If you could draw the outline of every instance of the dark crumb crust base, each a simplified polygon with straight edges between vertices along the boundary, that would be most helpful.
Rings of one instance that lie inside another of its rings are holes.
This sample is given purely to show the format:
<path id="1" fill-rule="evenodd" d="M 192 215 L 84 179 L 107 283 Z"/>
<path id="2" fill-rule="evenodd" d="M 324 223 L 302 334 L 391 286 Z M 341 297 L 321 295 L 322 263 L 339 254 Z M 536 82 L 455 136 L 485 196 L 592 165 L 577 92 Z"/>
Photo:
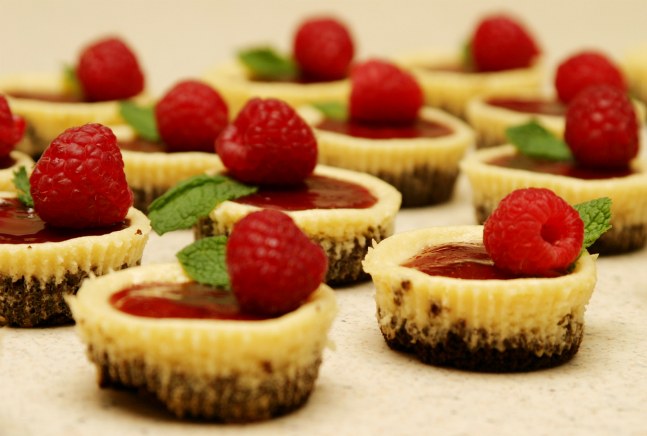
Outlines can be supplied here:
<path id="1" fill-rule="evenodd" d="M 415 354 L 422 362 L 433 365 L 482 372 L 492 372 L 496 373 L 529 371 L 554 367 L 569 361 L 578 351 L 583 335 L 583 324 L 569 315 L 560 320 L 560 324 L 565 333 L 561 344 L 540 346 L 531 333 L 508 338 L 503 341 L 504 350 L 488 345 L 489 334 L 481 329 L 475 332 L 467 329 L 464 320 L 453 325 L 442 339 L 434 342 L 424 340 L 424 330 L 419 337 L 415 337 L 408 330 L 406 321 L 399 323 L 395 320 L 391 323 L 401 325 L 393 330 L 382 328 L 383 335 L 388 346 L 395 350 Z M 470 347 L 468 338 L 476 334 L 481 338 L 476 347 Z"/>
<path id="2" fill-rule="evenodd" d="M 165 378 L 155 366 L 145 366 L 144 359 L 124 360 L 112 358 L 105 352 L 101 352 L 90 345 L 88 349 L 89 358 L 96 364 L 98 371 L 98 382 L 101 387 L 121 387 L 132 388 L 152 394 L 166 406 L 175 416 L 209 420 L 244 423 L 269 419 L 289 413 L 306 403 L 314 387 L 322 359 L 315 360 L 311 365 L 292 371 L 290 375 L 273 371 L 269 363 L 265 364 L 266 377 L 253 389 L 243 383 L 241 375 L 234 374 L 207 379 L 181 372 L 173 372 Z"/>
<path id="3" fill-rule="evenodd" d="M 133 207 L 145 213 L 147 213 L 149 205 L 157 198 L 166 192 L 169 188 L 155 188 L 149 189 L 137 188 L 130 186 L 133 193 Z"/>
<path id="4" fill-rule="evenodd" d="M 51 326 L 69 324 L 73 322 L 72 314 L 64 299 L 64 294 L 75 295 L 83 280 L 91 274 L 97 275 L 97 268 L 92 268 L 91 273 L 83 270 L 73 274 L 69 273 L 65 275 L 61 283 L 57 284 L 54 278 L 44 281 L 33 277 L 27 281 L 24 276 L 16 281 L 7 276 L 0 276 L 0 325 L 4 324 L 19 327 Z M 130 266 L 123 264 L 120 269 Z"/>
<path id="5" fill-rule="evenodd" d="M 450 200 L 453 194 L 455 184 L 458 174 L 458 170 L 451 171 L 451 170 L 440 169 L 429 166 L 416 166 L 410 171 L 397 174 L 386 172 L 379 172 L 374 175 L 395 187 L 402 195 L 402 208 L 420 207 L 438 204 L 446 202 Z"/>
<path id="6" fill-rule="evenodd" d="M 390 235 L 384 228 L 380 227 L 376 228 L 369 226 L 363 235 L 363 242 L 358 237 L 354 238 L 352 249 L 347 249 L 340 243 L 322 238 L 310 238 L 323 248 L 328 258 L 328 271 L 325 279 L 325 283 L 331 286 L 341 286 L 368 279 L 369 276 L 364 271 L 362 267 L 362 262 L 369 248 L 372 244 L 372 240 L 379 242 Z M 201 218 L 194 228 L 194 235 L 196 239 L 214 236 L 216 231 L 212 221 L 208 218 Z"/>
<path id="7" fill-rule="evenodd" d="M 638 250 L 644 247 L 647 242 L 647 226 L 644 224 L 635 224 L 626 226 L 622 226 L 612 223 L 612 227 L 606 232 L 591 246 L 587 249 L 589 253 L 598 253 L 604 255 L 609 255 L 626 253 Z M 492 211 L 488 208 L 482 205 L 477 205 L 475 208 L 476 217 L 479 223 L 483 224 Z"/>

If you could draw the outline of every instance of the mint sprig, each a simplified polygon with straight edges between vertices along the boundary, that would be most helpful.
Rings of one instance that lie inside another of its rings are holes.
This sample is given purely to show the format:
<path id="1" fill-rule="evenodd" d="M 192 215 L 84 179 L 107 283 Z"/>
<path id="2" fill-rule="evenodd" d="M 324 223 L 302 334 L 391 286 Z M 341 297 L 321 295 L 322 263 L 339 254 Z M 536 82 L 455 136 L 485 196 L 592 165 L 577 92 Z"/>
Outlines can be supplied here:
<path id="1" fill-rule="evenodd" d="M 318 110 L 327 118 L 340 121 L 344 121 L 348 119 L 348 108 L 346 104 L 339 102 L 332 102 L 323 102 L 313 103 L 312 105 Z"/>
<path id="2" fill-rule="evenodd" d="M 607 197 L 603 197 L 597 199 L 577 204 L 573 206 L 578 212 L 584 224 L 584 240 L 582 250 L 586 249 L 590 246 L 604 233 L 611 228 L 610 220 L 611 218 L 611 199 Z"/>
<path id="3" fill-rule="evenodd" d="M 160 235 L 170 231 L 190 228 L 197 223 L 198 219 L 207 216 L 219 203 L 255 193 L 258 188 L 245 185 L 223 176 L 198 175 L 182 181 L 151 203 L 148 216 L 151 221 L 151 225 L 154 231 Z"/>
<path id="4" fill-rule="evenodd" d="M 71 94 L 75 96 L 82 97 L 83 94 L 81 84 L 79 80 L 74 67 L 70 65 L 66 64 L 63 67 L 63 84 L 66 90 Z"/>
<path id="5" fill-rule="evenodd" d="M 124 101 L 119 101 L 119 108 L 120 114 L 124 119 L 137 133 L 143 139 L 154 142 L 160 142 L 160 137 L 154 111 L 154 106 L 141 106 L 131 101 Z"/>
<path id="6" fill-rule="evenodd" d="M 506 130 L 506 134 L 509 141 L 523 154 L 532 158 L 558 161 L 572 160 L 572 155 L 568 146 L 565 142 L 554 135 L 535 120 L 532 120 L 527 123 L 511 127 Z"/>
<path id="7" fill-rule="evenodd" d="M 34 203 L 30 191 L 30 184 L 26 169 L 24 166 L 22 166 L 13 172 L 14 176 L 13 181 L 15 187 L 16 187 L 18 199 L 26 206 L 30 208 L 34 208 Z"/>
<path id="8" fill-rule="evenodd" d="M 298 75 L 298 67 L 295 61 L 287 57 L 281 55 L 271 48 L 267 47 L 260 47 L 244 50 L 238 53 L 238 58 L 250 72 L 252 76 L 259 79 L 274 80 L 294 78 Z"/>
<path id="9" fill-rule="evenodd" d="M 185 272 L 194 280 L 199 283 L 216 287 L 223 289 L 230 289 L 230 283 L 226 263 L 226 248 L 227 236 L 216 236 L 196 240 L 196 241 L 179 251 L 176 255 Z"/>

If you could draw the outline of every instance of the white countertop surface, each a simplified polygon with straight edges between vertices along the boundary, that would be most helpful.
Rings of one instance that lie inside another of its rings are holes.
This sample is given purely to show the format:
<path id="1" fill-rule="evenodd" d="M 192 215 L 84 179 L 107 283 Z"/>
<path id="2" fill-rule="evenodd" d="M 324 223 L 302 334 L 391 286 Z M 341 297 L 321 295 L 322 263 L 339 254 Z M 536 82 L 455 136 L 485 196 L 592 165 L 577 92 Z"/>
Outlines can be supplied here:
<path id="1" fill-rule="evenodd" d="M 38 329 L 0 328 L 0 435 L 91 435 L 312 434 L 443 434 L 526 434 L 647 435 L 647 249 L 633 254 L 598 259 L 598 284 L 586 312 L 585 338 L 574 360 L 558 368 L 530 373 L 505 375 L 473 373 L 427 366 L 412 357 L 388 350 L 375 321 L 374 287 L 369 282 L 337 291 L 340 311 L 330 334 L 337 348 L 326 350 L 316 388 L 306 406 L 291 415 L 263 423 L 239 426 L 177 420 L 152 401 L 130 392 L 98 389 L 94 370 L 73 327 Z M 448 0 L 426 1 L 331 1 L 325 2 L 277 0 L 271 2 L 186 0 L 181 2 L 114 0 L 110 2 L 67 0 L 52 2 L 32 0 L 0 0 L 3 21 L 0 28 L 0 74 L 20 71 L 51 70 L 72 59 L 82 42 L 106 33 L 121 33 L 131 42 L 147 67 L 151 89 L 159 93 L 180 78 L 199 75 L 208 68 L 232 55 L 236 48 L 261 41 L 284 46 L 299 17 L 316 12 L 332 11 L 352 24 L 361 56 L 386 55 L 424 46 L 445 47 L 458 45 L 477 16 L 491 10 L 513 10 L 532 26 L 547 53 L 549 64 L 584 46 L 604 49 L 618 58 L 625 49 L 647 41 L 644 21 L 647 16 L 647 3 L 643 0 L 506 1 Z M 396 231 L 439 225 L 474 223 L 469 187 L 462 177 L 454 199 L 446 205 L 400 211 Z M 193 240 L 189 232 L 177 232 L 158 237 L 152 234 L 143 263 L 173 261 L 175 252 Z"/>

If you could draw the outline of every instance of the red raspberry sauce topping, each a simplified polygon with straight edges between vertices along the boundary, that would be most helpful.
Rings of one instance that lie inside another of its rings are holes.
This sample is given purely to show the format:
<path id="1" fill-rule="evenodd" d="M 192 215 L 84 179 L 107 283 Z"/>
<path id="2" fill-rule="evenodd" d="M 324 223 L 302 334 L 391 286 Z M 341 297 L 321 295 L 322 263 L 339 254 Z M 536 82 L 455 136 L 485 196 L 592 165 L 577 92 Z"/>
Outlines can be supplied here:
<path id="1" fill-rule="evenodd" d="M 566 106 L 558 101 L 545 99 L 515 98 L 510 98 L 494 97 L 486 100 L 487 104 L 517 112 L 533 114 L 538 114 L 556 116 L 564 116 L 566 112 Z"/>
<path id="2" fill-rule="evenodd" d="M 518 275 L 497 268 L 482 244 L 458 243 L 454 244 L 445 244 L 426 248 L 416 255 L 402 264 L 402 266 L 416 269 L 431 276 L 439 276 L 462 279 L 479 280 L 504 280 L 534 276 Z M 561 274 L 554 272 L 554 277 Z"/>
<path id="3" fill-rule="evenodd" d="M 395 139 L 418 138 L 435 138 L 449 135 L 453 132 L 451 128 L 443 124 L 419 119 L 410 124 L 403 124 L 403 125 L 383 123 L 363 123 L 352 120 L 344 121 L 326 118 L 316 126 L 317 129 L 341 133 L 350 136 L 369 139 Z"/>
<path id="4" fill-rule="evenodd" d="M 502 156 L 487 162 L 492 165 L 514 169 L 518 169 L 535 172 L 559 175 L 587 180 L 606 179 L 629 176 L 635 172 L 631 168 L 611 169 L 598 169 L 582 167 L 571 161 L 558 161 L 544 160 L 532 158 L 518 154 L 520 155 Z"/>
<path id="5" fill-rule="evenodd" d="M 150 318 L 172 318 L 229 320 L 250 321 L 266 319 L 271 317 L 251 314 L 242 312 L 232 292 L 217 289 L 194 282 L 186 283 L 147 283 L 136 285 L 122 290 L 112 295 L 110 299 L 110 304 L 117 309 L 131 315 Z"/>
<path id="6" fill-rule="evenodd" d="M 98 236 L 125 229 L 129 224 L 128 220 L 106 227 L 78 230 L 59 228 L 49 226 L 33 212 L 33 210 L 26 207 L 18 200 L 14 198 L 4 198 L 0 200 L 0 243 L 5 244 L 31 244 L 49 242 L 59 242 L 82 236 Z"/>
<path id="7" fill-rule="evenodd" d="M 325 209 L 348 208 L 361 209 L 373 206 L 378 201 L 367 189 L 357 184 L 322 176 L 312 175 L 300 184 L 280 187 L 265 185 L 261 186 L 256 193 L 234 200 L 239 203 L 277 210 L 292 211 L 315 209 Z"/>

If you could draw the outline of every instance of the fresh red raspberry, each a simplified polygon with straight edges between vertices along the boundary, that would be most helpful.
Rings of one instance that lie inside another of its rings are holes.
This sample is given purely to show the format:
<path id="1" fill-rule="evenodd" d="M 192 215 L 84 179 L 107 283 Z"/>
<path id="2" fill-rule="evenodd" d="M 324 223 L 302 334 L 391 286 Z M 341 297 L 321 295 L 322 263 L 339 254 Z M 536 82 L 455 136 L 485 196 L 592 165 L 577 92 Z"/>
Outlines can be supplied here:
<path id="1" fill-rule="evenodd" d="M 313 172 L 317 161 L 317 142 L 311 129 L 299 115 L 291 107 L 281 100 L 253 98 L 249 101 L 239 113 L 234 121 L 226 127 L 216 141 L 216 151 L 232 176 L 241 181 L 254 184 L 292 184 L 301 182 Z"/>
<path id="2" fill-rule="evenodd" d="M 565 201 L 550 190 L 542 188 L 527 188 L 513 191 L 504 198 L 485 223 L 483 241 L 487 251 L 497 267 L 518 275 L 549 276 L 564 270 L 576 260 L 583 245 L 584 225 L 579 213 Z"/>
<path id="3" fill-rule="evenodd" d="M 13 115 L 10 109 L 8 102 L 4 96 L 0 95 L 0 157 L 6 156 L 13 150 L 15 145 L 21 140 L 24 134 L 26 125 L 25 120 L 21 117 L 17 115 Z"/>
<path id="4" fill-rule="evenodd" d="M 622 73 L 618 67 L 607 57 L 601 53 L 593 51 L 584 51 L 571 56 L 565 60 L 558 66 L 555 77 L 555 87 L 560 101 L 568 103 L 582 90 L 590 86 L 605 84 L 617 87 L 626 93 L 627 86 Z"/>
<path id="5" fill-rule="evenodd" d="M 144 88 L 144 77 L 136 57 L 129 47 L 122 40 L 113 37 L 98 41 L 85 48 L 80 55 L 76 69 L 76 73 L 82 88 L 85 99 L 89 101 L 101 101 L 125 99 L 139 94 Z"/>
<path id="6" fill-rule="evenodd" d="M 187 80 L 177 84 L 161 98 L 155 107 L 155 114 L 158 128 L 161 138 L 167 146 L 167 151 L 193 151 L 214 152 L 215 140 L 228 123 L 228 107 L 218 92 L 205 83 L 195 80 Z"/>
<path id="7" fill-rule="evenodd" d="M 36 213 L 46 222 L 52 226 L 73 228 L 85 228 L 106 226 L 123 221 L 133 201 L 132 193 L 129 188 L 124 174 L 122 157 L 115 136 L 109 128 L 99 124 L 87 124 L 83 126 L 68 129 L 55 138 L 37 162 L 30 178 L 30 187 Z"/>
<path id="8" fill-rule="evenodd" d="M 227 266 L 232 289 L 242 309 L 247 312 L 271 316 L 283 314 L 296 309 L 320 284 L 324 278 L 327 270 L 327 257 L 322 248 L 313 242 L 299 229 L 291 218 L 283 212 L 267 209 L 251 213 L 235 224 L 227 243 L 226 252 Z"/>
<path id="9" fill-rule="evenodd" d="M 540 50 L 535 41 L 522 24 L 507 15 L 493 15 L 485 18 L 478 23 L 472 36 L 470 44 L 473 63 L 475 70 L 483 72 L 525 68 L 531 65 L 535 57 L 540 54 Z"/>
<path id="10" fill-rule="evenodd" d="M 302 23 L 298 29 L 294 38 L 293 54 L 304 77 L 314 80 L 323 81 L 337 80 L 345 78 L 348 73 L 349 67 L 354 55 L 354 46 L 352 37 L 345 24 L 333 18 L 323 17 L 308 20 Z"/>
<path id="11" fill-rule="evenodd" d="M 567 108 L 564 137 L 576 161 L 583 166 L 595 168 L 626 168 L 631 160 L 637 156 L 639 148 L 639 130 L 637 117 L 632 103 L 623 90 L 616 87 L 604 85 L 586 88 L 574 98 Z"/>
<path id="12" fill-rule="evenodd" d="M 374 59 L 365 62 L 354 67 L 351 73 L 351 90 L 349 111 L 352 119 L 359 121 L 371 123 L 406 123 L 411 122 L 417 118 L 417 114 L 423 103 L 423 94 L 421 88 L 413 76 L 391 63 L 382 60 Z"/>

